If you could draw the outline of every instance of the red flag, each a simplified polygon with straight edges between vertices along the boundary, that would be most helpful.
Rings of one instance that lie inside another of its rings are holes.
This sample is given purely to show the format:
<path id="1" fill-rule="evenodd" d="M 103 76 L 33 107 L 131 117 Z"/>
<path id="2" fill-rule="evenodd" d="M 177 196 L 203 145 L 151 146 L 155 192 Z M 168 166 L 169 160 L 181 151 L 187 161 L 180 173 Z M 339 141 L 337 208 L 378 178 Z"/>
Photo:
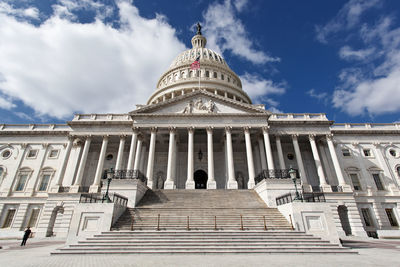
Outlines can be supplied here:
<path id="1" fill-rule="evenodd" d="M 196 59 L 191 65 L 191 69 L 194 70 L 200 69 L 200 54 Z"/>

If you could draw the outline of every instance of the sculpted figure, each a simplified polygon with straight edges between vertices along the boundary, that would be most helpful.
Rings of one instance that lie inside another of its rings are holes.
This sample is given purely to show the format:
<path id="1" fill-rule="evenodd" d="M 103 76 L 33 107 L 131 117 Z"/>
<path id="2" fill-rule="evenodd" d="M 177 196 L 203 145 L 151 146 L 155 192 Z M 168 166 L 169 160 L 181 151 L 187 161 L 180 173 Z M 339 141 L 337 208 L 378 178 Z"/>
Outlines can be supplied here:
<path id="1" fill-rule="evenodd" d="M 197 99 L 199 100 L 196 100 L 195 104 L 195 108 L 199 109 L 197 110 L 202 110 L 203 108 L 203 103 L 201 98 Z"/>
<path id="2" fill-rule="evenodd" d="M 193 110 L 193 102 L 191 99 L 183 111 L 183 113 L 187 113 L 191 114 Z"/>
<path id="3" fill-rule="evenodd" d="M 208 104 L 207 109 L 208 113 L 214 113 L 215 111 L 215 103 L 210 99 L 208 102 Z"/>

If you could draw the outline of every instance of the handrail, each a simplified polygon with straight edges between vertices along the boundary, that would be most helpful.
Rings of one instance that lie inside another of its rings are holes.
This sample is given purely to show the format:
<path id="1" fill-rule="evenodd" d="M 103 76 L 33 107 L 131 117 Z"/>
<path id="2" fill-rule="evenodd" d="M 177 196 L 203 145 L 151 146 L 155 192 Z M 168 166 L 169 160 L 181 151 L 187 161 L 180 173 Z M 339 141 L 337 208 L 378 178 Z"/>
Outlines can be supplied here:
<path id="1" fill-rule="evenodd" d="M 79 202 L 82 203 L 97 203 L 112 202 L 112 203 L 126 207 L 129 200 L 125 197 L 116 193 L 109 194 L 108 197 L 104 194 L 103 195 L 99 194 L 95 194 L 81 193 Z"/>
<path id="2" fill-rule="evenodd" d="M 243 231 L 244 230 L 243 225 L 243 219 L 241 214 L 240 216 L 241 230 Z"/>
<path id="3" fill-rule="evenodd" d="M 301 192 L 303 193 L 298 192 L 300 197 L 301 202 L 326 202 L 325 196 L 323 192 Z M 276 198 L 276 202 L 277 206 L 278 206 L 293 202 L 296 198 L 293 192 L 291 192 L 280 196 Z"/>
<path id="4" fill-rule="evenodd" d="M 160 214 L 158 214 L 157 225 L 157 231 L 160 231 Z"/>
<path id="5" fill-rule="evenodd" d="M 265 216 L 263 216 L 264 225 L 264 229 L 266 232 L 267 228 Z"/>
<path id="6" fill-rule="evenodd" d="M 134 229 L 134 214 L 132 214 L 132 218 L 131 227 L 131 231 L 135 230 Z"/>
<path id="7" fill-rule="evenodd" d="M 216 216 L 214 216 L 214 230 L 217 230 L 217 227 Z"/>
<path id="8" fill-rule="evenodd" d="M 290 179 L 289 170 L 291 169 L 263 169 L 257 176 L 256 174 L 255 180 L 256 184 L 260 182 L 265 179 Z M 296 169 L 297 174 L 296 177 L 299 177 L 298 169 L 297 171 Z"/>

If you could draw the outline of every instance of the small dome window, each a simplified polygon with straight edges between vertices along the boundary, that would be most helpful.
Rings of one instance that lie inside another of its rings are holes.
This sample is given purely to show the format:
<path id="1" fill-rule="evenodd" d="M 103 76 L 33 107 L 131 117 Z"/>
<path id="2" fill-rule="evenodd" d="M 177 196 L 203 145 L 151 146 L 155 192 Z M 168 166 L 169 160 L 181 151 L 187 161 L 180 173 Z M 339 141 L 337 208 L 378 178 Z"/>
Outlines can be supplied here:
<path id="1" fill-rule="evenodd" d="M 396 157 L 397 155 L 396 150 L 392 149 L 390 149 L 389 152 L 391 156 Z"/>
<path id="2" fill-rule="evenodd" d="M 2 158 L 5 159 L 9 158 L 11 156 L 11 152 L 8 148 L 7 150 L 4 150 L 1 154 Z"/>
<path id="3" fill-rule="evenodd" d="M 221 74 L 221 79 L 224 80 L 224 76 L 225 75 Z"/>
<path id="4" fill-rule="evenodd" d="M 289 160 L 293 160 L 294 159 L 294 155 L 292 153 L 288 153 L 287 156 L 287 157 Z"/>
<path id="5" fill-rule="evenodd" d="M 208 77 L 209 79 L 210 75 L 209 71 L 206 71 L 206 77 Z"/>
<path id="6" fill-rule="evenodd" d="M 214 72 L 213 75 L 214 78 L 217 78 L 217 72 Z"/>
<path id="7" fill-rule="evenodd" d="M 106 161 L 107 160 L 109 161 L 113 159 L 113 155 L 112 154 L 108 154 L 106 157 Z"/>

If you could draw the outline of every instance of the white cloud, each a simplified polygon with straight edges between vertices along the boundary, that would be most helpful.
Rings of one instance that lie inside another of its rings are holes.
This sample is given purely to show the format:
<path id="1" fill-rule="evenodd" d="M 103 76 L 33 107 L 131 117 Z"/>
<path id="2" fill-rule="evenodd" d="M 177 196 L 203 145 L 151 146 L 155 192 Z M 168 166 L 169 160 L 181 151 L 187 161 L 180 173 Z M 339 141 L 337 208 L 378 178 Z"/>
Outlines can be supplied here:
<path id="1" fill-rule="evenodd" d="M 226 0 L 222 3 L 215 2 L 211 4 L 203 15 L 204 21 L 204 33 L 207 38 L 208 46 L 221 54 L 228 50 L 233 54 L 251 62 L 257 64 L 263 64 L 269 62 L 279 61 L 279 58 L 269 56 L 264 52 L 255 48 L 253 42 L 250 38 L 241 20 L 237 18 L 235 10 L 232 5 L 230 0 Z M 235 1 L 236 7 L 239 11 L 243 8 L 245 1 Z"/>
<path id="2" fill-rule="evenodd" d="M 373 48 L 369 48 L 357 50 L 354 50 L 350 47 L 346 45 L 341 48 L 339 52 L 339 56 L 343 59 L 348 60 L 361 60 L 361 61 L 365 60 L 372 55 L 375 51 L 375 49 Z"/>
<path id="3" fill-rule="evenodd" d="M 242 83 L 242 87 L 253 100 L 256 103 L 266 102 L 268 104 L 273 107 L 276 107 L 279 103 L 271 98 L 270 99 L 270 95 L 280 95 L 286 92 L 286 88 L 285 90 L 286 84 L 284 83 L 276 84 L 271 80 L 267 80 L 257 75 L 253 74 L 246 73 L 240 76 Z M 267 109 L 271 109 L 268 106 Z"/>
<path id="4" fill-rule="evenodd" d="M 0 5 L 0 14 L 4 14 L 6 15 L 13 16 L 20 19 L 39 19 L 39 11 L 38 9 L 34 7 L 22 8 L 15 8 L 11 5 L 5 2 L 1 2 Z"/>
<path id="5" fill-rule="evenodd" d="M 244 11 L 243 10 L 246 6 L 248 4 L 248 0 L 234 0 L 234 4 L 235 8 L 239 11 L 238 12 Z"/>
<path id="6" fill-rule="evenodd" d="M 323 101 L 326 102 L 328 98 L 328 93 L 324 92 L 320 93 L 316 92 L 315 89 L 310 89 L 310 90 L 306 92 L 310 97 L 315 98 L 319 101 Z"/>
<path id="7" fill-rule="evenodd" d="M 93 23 L 80 24 L 56 9 L 70 1 L 63 1 L 57 4 L 53 14 L 38 26 L 16 19 L 16 15 L 2 12 L 0 18 L 0 89 L 3 94 L 22 101 L 40 115 L 48 115 L 60 118 L 70 117 L 73 112 L 98 113 L 109 113 L 127 112 L 133 109 L 136 103 L 145 103 L 150 94 L 155 90 L 157 79 L 168 67 L 175 56 L 186 48 L 177 38 L 174 30 L 161 15 L 151 19 L 141 17 L 137 8 L 126 1 L 119 1 L 117 5 L 121 27 L 117 29 L 103 22 L 99 16 Z M 90 1 L 79 1 L 85 3 Z"/>
<path id="8" fill-rule="evenodd" d="M 336 16 L 325 25 L 323 26 L 316 26 L 316 36 L 317 40 L 323 43 L 327 43 L 327 37 L 332 34 L 340 31 L 345 29 L 347 30 L 351 29 L 358 24 L 364 12 L 369 9 L 375 7 L 379 7 L 381 3 L 377 0 L 349 0 L 341 9 Z"/>
<path id="9" fill-rule="evenodd" d="M 11 100 L 4 98 L 0 96 L 0 108 L 3 109 L 9 110 L 16 107 L 16 106 Z"/>

